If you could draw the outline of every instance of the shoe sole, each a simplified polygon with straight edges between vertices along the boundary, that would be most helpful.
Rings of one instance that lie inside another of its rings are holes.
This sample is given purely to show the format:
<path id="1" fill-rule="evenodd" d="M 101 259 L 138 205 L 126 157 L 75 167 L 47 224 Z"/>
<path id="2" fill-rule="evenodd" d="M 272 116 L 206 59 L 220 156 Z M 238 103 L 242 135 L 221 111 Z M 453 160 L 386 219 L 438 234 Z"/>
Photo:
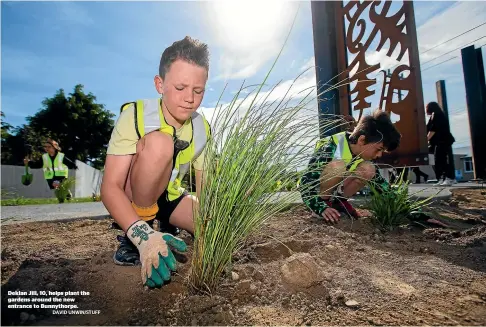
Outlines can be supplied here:
<path id="1" fill-rule="evenodd" d="M 116 256 L 116 252 L 113 257 L 113 260 L 116 265 L 123 266 L 136 266 L 141 265 L 140 262 L 136 263 L 131 263 L 118 261 L 115 257 Z"/>

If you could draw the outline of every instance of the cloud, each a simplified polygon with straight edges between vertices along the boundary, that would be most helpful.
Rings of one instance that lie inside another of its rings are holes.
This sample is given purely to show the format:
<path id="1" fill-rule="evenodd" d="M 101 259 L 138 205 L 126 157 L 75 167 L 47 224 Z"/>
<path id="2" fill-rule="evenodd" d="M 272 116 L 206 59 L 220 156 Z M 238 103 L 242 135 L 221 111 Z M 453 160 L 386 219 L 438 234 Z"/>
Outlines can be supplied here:
<path id="1" fill-rule="evenodd" d="M 309 107 L 316 111 L 313 113 L 317 115 L 316 83 L 315 70 L 313 67 L 295 79 L 290 79 L 262 88 L 255 100 L 255 97 L 258 86 L 254 86 L 243 90 L 235 101 L 234 107 L 240 107 L 239 112 L 243 113 L 247 111 L 253 101 L 257 106 L 265 103 L 269 104 L 272 103 L 277 104 L 283 99 L 288 100 L 292 99 L 288 103 L 284 101 L 290 107 L 305 99 Z M 203 113 L 211 124 L 216 109 L 213 107 L 202 107 L 198 110 Z M 228 106 L 232 101 L 219 103 L 224 108 Z M 229 93 L 236 95 L 237 91 L 233 91 Z"/>
<path id="2" fill-rule="evenodd" d="M 437 15 L 448 7 L 454 5 L 454 3 L 449 1 L 421 1 L 414 4 L 414 9 L 416 25 L 421 26 L 430 19 Z"/>
<path id="3" fill-rule="evenodd" d="M 221 49 L 218 65 L 219 74 L 215 80 L 242 79 L 252 77 L 269 61 L 275 58 L 281 49 L 288 33 L 298 5 L 292 2 L 278 1 L 245 1 L 212 2 L 208 2 L 206 7 L 207 15 L 211 19 L 208 23 L 214 39 L 213 43 Z"/>
<path id="4" fill-rule="evenodd" d="M 467 144 L 470 144 L 470 137 L 469 122 L 468 113 L 464 110 L 465 111 L 454 114 L 449 117 L 450 123 L 451 132 L 456 140 L 455 146 Z"/>
<path id="5" fill-rule="evenodd" d="M 296 59 L 292 60 L 291 65 L 290 63 L 289 69 L 292 69 L 294 67 L 296 60 L 294 60 Z"/>
<path id="6" fill-rule="evenodd" d="M 462 36 L 440 45 L 442 43 L 464 32 L 473 27 L 484 23 L 486 16 L 486 2 L 468 1 L 466 2 L 460 2 L 451 6 L 447 9 L 434 16 L 430 14 L 443 8 L 444 4 L 439 3 L 426 7 L 424 11 L 420 11 L 428 20 L 418 28 L 417 32 L 418 36 L 418 42 L 420 54 L 421 68 L 424 69 L 448 59 L 456 56 L 458 57 L 442 65 L 449 66 L 457 64 L 460 60 L 460 47 L 472 44 L 481 45 L 486 43 L 486 38 L 481 40 L 474 41 L 486 35 L 486 24 Z M 399 64 L 408 63 L 408 55 L 405 55 L 399 63 L 396 59 L 400 50 L 398 46 L 389 58 L 386 54 L 389 48 L 385 47 L 380 51 L 369 51 L 366 55 L 367 63 L 374 64 L 380 63 L 382 69 L 387 69 L 392 68 Z M 351 62 L 355 55 L 350 55 L 349 61 Z M 430 49 L 438 45 L 438 48 Z M 445 53 L 452 51 L 449 55 Z"/>
<path id="7" fill-rule="evenodd" d="M 486 24 L 474 30 L 441 45 L 440 44 L 478 25 L 484 23 L 486 16 L 486 3 L 478 1 L 470 2 L 459 2 L 451 7 L 430 19 L 418 28 L 418 42 L 421 55 L 420 56 L 422 68 L 429 67 L 453 57 L 458 56 L 455 59 L 443 64 L 442 68 L 456 64 L 460 61 L 460 48 L 471 44 L 476 40 L 486 35 Z M 486 38 L 473 43 L 478 46 L 486 43 Z M 444 54 L 445 55 L 433 61 L 433 59 Z M 452 51 L 449 55 L 445 53 Z M 429 63 L 425 64 L 428 60 Z"/>
<path id="8" fill-rule="evenodd" d="M 308 59 L 303 62 L 305 63 L 301 66 L 300 70 L 303 71 L 310 68 L 311 67 L 315 67 L 315 57 L 313 56 Z"/>

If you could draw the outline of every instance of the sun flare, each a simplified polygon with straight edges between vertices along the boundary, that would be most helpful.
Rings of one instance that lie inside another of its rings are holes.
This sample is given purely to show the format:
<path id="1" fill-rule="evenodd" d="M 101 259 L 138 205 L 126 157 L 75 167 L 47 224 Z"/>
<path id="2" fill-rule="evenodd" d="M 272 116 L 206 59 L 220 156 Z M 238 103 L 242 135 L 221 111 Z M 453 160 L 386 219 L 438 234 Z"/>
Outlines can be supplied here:
<path id="1" fill-rule="evenodd" d="M 261 45 L 276 39 L 280 39 L 287 33 L 297 8 L 296 3 L 284 1 L 212 1 L 207 3 L 208 7 L 208 14 L 210 18 L 213 31 L 218 40 L 228 48 L 235 51 Z"/>

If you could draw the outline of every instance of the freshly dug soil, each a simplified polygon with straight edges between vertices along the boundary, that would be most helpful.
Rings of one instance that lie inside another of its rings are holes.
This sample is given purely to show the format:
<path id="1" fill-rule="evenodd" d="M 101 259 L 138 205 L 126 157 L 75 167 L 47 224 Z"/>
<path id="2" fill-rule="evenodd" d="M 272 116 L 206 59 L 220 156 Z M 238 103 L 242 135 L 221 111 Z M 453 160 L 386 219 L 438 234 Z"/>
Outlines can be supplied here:
<path id="1" fill-rule="evenodd" d="M 187 282 L 193 241 L 188 234 L 181 234 L 189 246 L 186 263 L 178 263 L 179 270 L 170 283 L 160 289 L 148 290 L 141 287 L 140 267 L 121 267 L 113 264 L 112 256 L 117 244 L 115 237 L 119 232 L 110 228 L 112 220 L 84 220 L 62 223 L 31 223 L 3 226 L 1 233 L 2 246 L 1 259 L 2 325 L 303 325 L 486 325 L 486 195 L 479 189 L 454 189 L 452 200 L 435 203 L 431 208 L 437 218 L 449 224 L 450 228 L 414 226 L 383 234 L 375 229 L 366 218 L 355 222 L 346 218 L 336 225 L 330 226 L 316 220 L 302 206 L 281 214 L 267 222 L 258 234 L 252 237 L 235 256 L 232 272 L 222 278 L 220 288 L 210 295 L 191 294 Z M 74 297 L 80 310 L 100 310 L 102 314 L 52 315 L 52 309 L 7 309 L 8 291 L 87 291 L 90 295 Z"/>

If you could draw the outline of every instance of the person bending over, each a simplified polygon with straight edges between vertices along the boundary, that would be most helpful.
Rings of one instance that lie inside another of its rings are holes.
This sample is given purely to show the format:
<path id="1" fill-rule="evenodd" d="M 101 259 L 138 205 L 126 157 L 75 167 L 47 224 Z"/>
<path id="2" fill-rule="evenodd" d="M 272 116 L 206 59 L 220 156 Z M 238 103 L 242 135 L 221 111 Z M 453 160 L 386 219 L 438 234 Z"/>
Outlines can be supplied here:
<path id="1" fill-rule="evenodd" d="M 352 132 L 341 132 L 324 138 L 318 141 L 306 171 L 300 180 L 300 191 L 304 203 L 313 213 L 328 222 L 333 223 L 337 222 L 341 216 L 340 212 L 345 213 L 354 218 L 361 217 L 347 200 L 363 188 L 367 183 L 371 183 L 380 191 L 390 188 L 389 184 L 376 169 L 372 161 L 382 156 L 383 152 L 396 150 L 400 143 L 401 135 L 391 121 L 387 113 L 378 109 L 372 115 L 364 116 Z"/>

